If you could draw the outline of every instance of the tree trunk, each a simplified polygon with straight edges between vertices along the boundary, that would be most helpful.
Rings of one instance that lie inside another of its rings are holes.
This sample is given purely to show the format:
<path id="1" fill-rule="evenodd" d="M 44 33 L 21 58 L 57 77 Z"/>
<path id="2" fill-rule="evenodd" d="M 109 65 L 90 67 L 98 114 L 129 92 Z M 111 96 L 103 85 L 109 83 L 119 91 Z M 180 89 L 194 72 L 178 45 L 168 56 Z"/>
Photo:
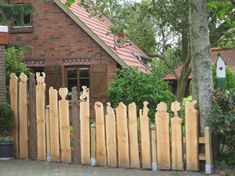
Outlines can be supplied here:
<path id="1" fill-rule="evenodd" d="M 192 63 L 193 83 L 192 87 L 193 89 L 193 98 L 198 100 L 200 115 L 200 132 L 203 133 L 204 129 L 208 124 L 208 120 L 211 116 L 212 108 L 211 96 L 213 87 L 212 76 L 210 65 L 211 61 L 210 60 L 210 46 L 208 29 L 207 12 L 207 6 L 205 0 L 190 0 L 189 3 L 190 8 L 189 9 L 190 36 L 191 52 Z"/>

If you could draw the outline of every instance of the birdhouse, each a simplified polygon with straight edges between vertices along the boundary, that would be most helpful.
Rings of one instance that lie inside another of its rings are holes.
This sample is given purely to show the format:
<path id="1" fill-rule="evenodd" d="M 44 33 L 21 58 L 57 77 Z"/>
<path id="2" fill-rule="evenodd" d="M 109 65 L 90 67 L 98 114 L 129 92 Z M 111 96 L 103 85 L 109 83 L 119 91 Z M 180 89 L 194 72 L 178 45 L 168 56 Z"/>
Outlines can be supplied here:
<path id="1" fill-rule="evenodd" d="M 216 77 L 219 78 L 226 78 L 226 66 L 225 62 L 219 54 L 216 62 Z"/>
<path id="2" fill-rule="evenodd" d="M 217 84 L 217 88 L 221 89 L 225 89 L 226 83 L 226 64 L 220 55 L 219 54 L 216 62 L 216 70 Z"/>

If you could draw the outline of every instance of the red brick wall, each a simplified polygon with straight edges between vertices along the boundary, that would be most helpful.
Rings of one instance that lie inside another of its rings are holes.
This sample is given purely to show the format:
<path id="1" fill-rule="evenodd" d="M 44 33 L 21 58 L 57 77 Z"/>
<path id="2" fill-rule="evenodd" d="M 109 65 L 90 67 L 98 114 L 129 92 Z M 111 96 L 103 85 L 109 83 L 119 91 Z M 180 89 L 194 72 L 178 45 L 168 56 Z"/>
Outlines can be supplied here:
<path id="1" fill-rule="evenodd" d="M 5 102 L 6 100 L 6 83 L 5 68 L 5 62 L 4 58 L 5 50 L 5 45 L 0 45 L 0 102 Z"/>
<path id="2" fill-rule="evenodd" d="M 33 6 L 35 7 L 35 11 L 32 19 L 33 23 L 32 28 L 18 30 L 16 29 L 11 30 L 9 38 L 10 43 L 32 47 L 32 51 L 28 52 L 25 57 L 25 61 L 44 61 L 39 64 L 36 62 L 30 62 L 29 66 L 30 65 L 40 66 L 40 64 L 44 65 L 60 63 L 62 70 L 62 76 L 65 72 L 63 61 L 64 59 L 77 58 L 90 58 L 80 63 L 75 63 L 78 64 L 86 65 L 106 63 L 108 65 L 107 70 L 107 79 L 109 84 L 112 80 L 113 75 L 116 71 L 117 67 L 117 62 L 112 59 L 96 42 L 60 9 L 56 4 L 52 2 L 42 3 L 35 3 L 34 1 Z M 62 86 L 66 85 L 65 81 L 64 76 L 62 78 Z M 21 2 L 24 0 L 20 0 Z"/>

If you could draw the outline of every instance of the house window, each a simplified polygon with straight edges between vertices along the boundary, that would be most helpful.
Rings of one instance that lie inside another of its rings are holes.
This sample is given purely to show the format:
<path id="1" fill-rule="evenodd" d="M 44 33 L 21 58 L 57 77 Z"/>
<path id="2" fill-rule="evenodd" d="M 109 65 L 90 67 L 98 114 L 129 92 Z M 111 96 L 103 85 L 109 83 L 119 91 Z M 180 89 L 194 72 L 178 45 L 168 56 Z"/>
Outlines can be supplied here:
<path id="1" fill-rule="evenodd" d="M 67 83 L 69 94 L 69 98 L 71 98 L 72 88 L 72 87 L 77 86 L 81 93 L 82 89 L 82 86 L 87 86 L 89 88 L 90 83 L 89 76 L 89 68 L 87 67 L 82 67 L 78 68 L 68 68 L 67 71 Z"/>

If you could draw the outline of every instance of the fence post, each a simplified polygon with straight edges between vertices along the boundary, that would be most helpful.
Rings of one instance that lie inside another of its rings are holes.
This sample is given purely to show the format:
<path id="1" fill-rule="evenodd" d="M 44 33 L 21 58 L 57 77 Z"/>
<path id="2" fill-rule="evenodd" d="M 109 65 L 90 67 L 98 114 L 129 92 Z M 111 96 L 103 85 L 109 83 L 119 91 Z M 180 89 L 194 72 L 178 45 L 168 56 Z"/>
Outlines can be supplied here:
<path id="1" fill-rule="evenodd" d="M 211 131 L 209 127 L 206 127 L 205 130 L 204 134 L 205 136 L 205 153 L 206 163 L 205 170 L 206 174 L 212 174 L 213 172 L 213 163 L 212 148 L 212 142 Z"/>
<path id="2" fill-rule="evenodd" d="M 198 112 L 194 107 L 197 102 L 194 100 L 191 102 L 186 102 L 185 111 L 185 123 L 186 149 L 186 168 L 187 170 L 198 171 L 199 169 L 199 141 L 198 143 L 199 138 L 198 133 L 199 133 L 198 116 Z"/>
<path id="3" fill-rule="evenodd" d="M 129 143 L 128 134 L 127 117 L 127 110 L 126 105 L 122 102 L 120 102 L 118 107 L 116 108 L 117 124 L 117 130 L 118 148 L 118 156 L 119 166 L 122 167 L 129 167 Z"/>
<path id="4" fill-rule="evenodd" d="M 36 113 L 36 87 L 35 74 L 33 73 L 31 73 L 29 77 L 29 101 L 28 105 L 29 119 L 29 158 L 32 159 L 36 160 L 37 158 L 37 130 Z"/>
<path id="5" fill-rule="evenodd" d="M 83 91 L 82 94 L 80 97 L 81 102 L 80 103 L 80 133 L 81 151 L 81 163 L 84 164 L 90 164 L 90 110 L 89 105 L 90 107 L 89 100 L 89 89 L 85 86 L 82 87 Z"/>
<path id="6" fill-rule="evenodd" d="M 178 112 L 181 108 L 180 103 L 176 101 L 171 104 L 171 109 L 173 113 L 174 111 L 174 116 L 175 117 L 171 118 L 171 141 L 172 147 L 171 145 L 172 151 L 172 169 L 175 170 L 183 170 L 183 161 L 182 144 L 182 119 L 178 116 Z"/>
<path id="7" fill-rule="evenodd" d="M 19 93 L 19 131 L 19 136 L 20 136 L 19 140 L 19 144 L 20 148 L 19 149 L 19 153 L 20 159 L 28 159 L 28 107 L 28 101 L 27 82 L 27 76 L 23 73 L 20 74 Z"/>
<path id="8" fill-rule="evenodd" d="M 73 142 L 73 150 L 72 159 L 73 163 L 78 164 L 82 163 L 81 162 L 81 155 L 80 138 L 80 127 L 79 112 L 79 108 L 78 92 L 77 87 L 73 87 L 72 90 L 72 115 L 71 113 L 72 118 L 73 132 L 72 138 Z"/>
<path id="9" fill-rule="evenodd" d="M 170 149 L 169 130 L 169 115 L 167 112 L 167 107 L 166 103 L 162 102 L 158 104 L 156 109 L 157 111 L 155 115 L 156 128 L 157 144 L 157 159 L 158 167 L 161 169 L 169 169 L 171 168 L 170 153 Z"/>
<path id="10" fill-rule="evenodd" d="M 50 87 L 49 90 L 49 114 L 50 138 L 50 144 L 51 160 L 59 162 L 60 160 L 59 135 L 59 122 L 58 105 L 58 93 L 56 89 L 53 89 L 53 87 Z"/>
<path id="11" fill-rule="evenodd" d="M 108 166 L 113 167 L 117 167 L 117 149 L 116 134 L 116 130 L 115 115 L 114 111 L 110 104 L 111 103 L 107 103 L 106 113 L 105 117 L 106 127 L 106 138 L 107 152 L 107 156 Z"/>
<path id="12" fill-rule="evenodd" d="M 45 73 L 42 73 L 42 77 L 38 71 L 36 74 L 37 81 L 36 90 L 36 110 L 37 128 L 37 150 L 38 160 L 46 160 L 46 143 L 45 119 L 45 91 L 46 87 L 45 82 Z"/>
<path id="13" fill-rule="evenodd" d="M 59 91 L 59 95 L 61 96 L 61 100 L 59 100 L 59 115 L 60 137 L 61 155 L 61 161 L 66 163 L 70 163 L 71 161 L 71 157 L 70 138 L 70 134 L 69 115 L 69 103 L 66 99 L 68 93 L 68 89 L 66 88 L 60 88 Z"/>
<path id="14" fill-rule="evenodd" d="M 138 135 L 137 132 L 137 110 L 136 105 L 134 102 L 128 105 L 128 113 L 129 131 L 129 138 L 130 144 L 129 142 L 130 148 L 130 167 L 135 168 L 140 168 L 139 153 Z"/>
<path id="15" fill-rule="evenodd" d="M 11 108 L 14 114 L 13 128 L 12 133 L 13 133 L 14 147 L 14 151 L 17 159 L 19 156 L 19 125 L 18 102 L 18 79 L 14 73 L 11 73 L 10 77 L 10 81 L 9 90 L 10 96 Z"/>
<path id="16" fill-rule="evenodd" d="M 45 111 L 46 113 L 45 117 L 46 119 L 46 142 L 47 156 L 47 161 L 51 161 L 51 151 L 50 147 L 51 143 L 50 136 L 50 123 L 49 118 L 50 120 L 49 113 L 49 106 L 47 106 Z"/>
<path id="17" fill-rule="evenodd" d="M 100 102 L 96 102 L 94 106 L 95 106 L 96 122 L 96 158 L 97 166 L 105 166 L 107 165 L 106 160 L 106 153 L 105 136 L 105 130 L 104 113 L 104 108 L 102 103 Z"/>
<path id="18" fill-rule="evenodd" d="M 149 121 L 148 112 L 149 111 L 148 106 L 147 108 L 148 102 L 146 101 L 142 104 L 144 105 L 143 109 L 141 109 L 139 114 L 140 116 L 140 125 L 141 143 L 141 154 L 142 164 L 142 168 L 149 169 L 151 168 L 151 154 L 150 133 L 150 125 Z"/>
<path id="19" fill-rule="evenodd" d="M 96 128 L 95 124 L 91 124 L 91 162 L 90 160 L 91 166 L 95 167 L 93 166 L 96 166 Z"/>

